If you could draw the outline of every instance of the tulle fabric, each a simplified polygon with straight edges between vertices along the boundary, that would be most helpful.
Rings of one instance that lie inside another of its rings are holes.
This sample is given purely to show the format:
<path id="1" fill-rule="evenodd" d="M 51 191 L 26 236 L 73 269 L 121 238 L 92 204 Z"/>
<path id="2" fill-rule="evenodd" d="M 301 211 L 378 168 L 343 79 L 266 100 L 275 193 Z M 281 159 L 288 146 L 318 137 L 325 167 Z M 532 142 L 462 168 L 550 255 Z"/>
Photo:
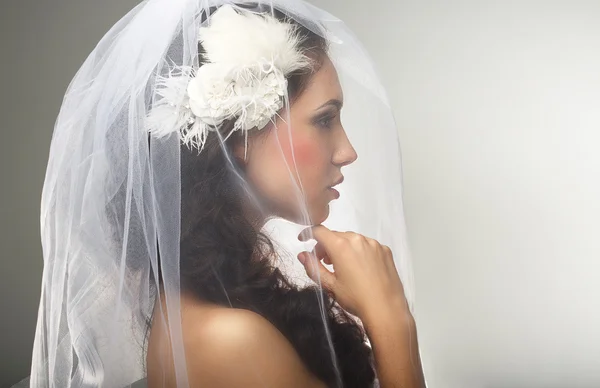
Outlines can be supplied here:
<path id="1" fill-rule="evenodd" d="M 175 135 L 159 138 L 149 137 L 143 121 L 156 98 L 157 76 L 166 74 L 172 65 L 198 66 L 197 37 L 203 15 L 209 7 L 221 5 L 228 1 L 176 0 L 146 0 L 129 12 L 106 34 L 81 67 L 68 88 L 55 126 L 41 202 L 41 232 L 44 260 L 43 281 L 32 363 L 31 387 L 125 387 L 144 377 L 147 327 L 157 298 L 159 280 L 164 288 L 164 309 L 153 313 L 167 316 L 178 387 L 188 387 L 180 317 L 180 285 L 181 190 L 180 139 Z M 283 11 L 330 40 L 330 56 L 339 74 L 345 100 L 341 121 L 360 158 L 344 170 L 346 179 L 340 187 L 341 198 L 331 203 L 330 214 L 324 225 L 336 230 L 352 230 L 377 239 L 392 248 L 411 310 L 414 298 L 411 262 L 403 212 L 401 155 L 395 123 L 386 94 L 366 51 L 343 23 L 328 13 L 302 1 L 278 0 L 265 3 Z M 307 217 L 300 225 L 276 219 L 264 226 L 278 248 L 281 268 L 295 281 L 306 284 L 310 283 L 295 256 L 305 245 L 297 240 L 298 230 L 312 223 Z M 305 207 L 302 191 L 298 186 L 298 208 Z"/>

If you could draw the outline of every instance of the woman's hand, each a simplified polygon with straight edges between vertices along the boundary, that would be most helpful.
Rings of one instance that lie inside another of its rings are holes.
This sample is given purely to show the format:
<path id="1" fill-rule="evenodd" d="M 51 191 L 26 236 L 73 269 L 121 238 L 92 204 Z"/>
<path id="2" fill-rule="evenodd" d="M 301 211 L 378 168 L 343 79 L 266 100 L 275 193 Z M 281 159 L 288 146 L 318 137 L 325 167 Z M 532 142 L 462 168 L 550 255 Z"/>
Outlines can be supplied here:
<path id="1" fill-rule="evenodd" d="M 382 388 L 395 387 L 424 388 L 425 384 L 419 355 L 416 328 L 408 307 L 401 282 L 396 270 L 391 250 L 377 241 L 353 232 L 334 232 L 323 226 L 312 227 L 313 236 L 318 241 L 313 253 L 302 252 L 297 256 L 304 266 L 309 277 L 332 293 L 337 302 L 345 309 L 362 320 L 373 349 L 378 378 Z M 330 272 L 320 261 L 333 265 L 335 272 Z M 310 235 L 304 231 L 299 238 L 305 239 Z"/>
<path id="2" fill-rule="evenodd" d="M 363 322 L 371 317 L 377 317 L 384 313 L 408 313 L 408 306 L 405 297 L 403 287 L 395 266 L 391 249 L 375 240 L 353 232 L 334 232 L 320 225 L 311 228 L 314 238 L 318 241 L 313 253 L 302 252 L 297 256 L 304 266 L 309 277 L 332 293 L 335 299 L 344 309 L 360 318 Z M 335 273 L 330 272 L 320 261 L 333 265 Z M 309 235 L 306 230 L 300 234 L 300 239 L 306 240 Z"/>

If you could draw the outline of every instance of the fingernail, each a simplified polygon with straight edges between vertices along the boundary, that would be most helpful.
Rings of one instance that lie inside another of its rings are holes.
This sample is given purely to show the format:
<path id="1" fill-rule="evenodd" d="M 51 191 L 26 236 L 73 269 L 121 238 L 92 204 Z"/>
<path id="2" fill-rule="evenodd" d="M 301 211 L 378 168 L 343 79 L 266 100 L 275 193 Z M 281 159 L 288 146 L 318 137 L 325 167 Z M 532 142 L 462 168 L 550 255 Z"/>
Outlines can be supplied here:
<path id="1" fill-rule="evenodd" d="M 306 253 L 304 252 L 302 252 L 298 254 L 298 259 L 304 266 L 306 259 Z"/>
<path id="2" fill-rule="evenodd" d="M 299 241 L 304 241 L 304 234 L 305 236 L 306 229 L 303 230 L 299 233 L 297 237 Z"/>

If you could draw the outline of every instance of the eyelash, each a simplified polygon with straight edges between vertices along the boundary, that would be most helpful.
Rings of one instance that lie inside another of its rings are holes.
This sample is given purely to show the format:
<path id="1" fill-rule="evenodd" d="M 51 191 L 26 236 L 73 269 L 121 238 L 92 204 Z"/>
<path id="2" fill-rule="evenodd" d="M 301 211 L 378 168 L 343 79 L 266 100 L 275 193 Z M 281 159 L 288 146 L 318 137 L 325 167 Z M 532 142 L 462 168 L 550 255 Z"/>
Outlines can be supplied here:
<path id="1" fill-rule="evenodd" d="M 328 115 L 328 116 L 318 119 L 317 122 L 318 125 L 323 128 L 330 129 L 331 127 L 331 123 L 335 118 L 335 116 Z"/>

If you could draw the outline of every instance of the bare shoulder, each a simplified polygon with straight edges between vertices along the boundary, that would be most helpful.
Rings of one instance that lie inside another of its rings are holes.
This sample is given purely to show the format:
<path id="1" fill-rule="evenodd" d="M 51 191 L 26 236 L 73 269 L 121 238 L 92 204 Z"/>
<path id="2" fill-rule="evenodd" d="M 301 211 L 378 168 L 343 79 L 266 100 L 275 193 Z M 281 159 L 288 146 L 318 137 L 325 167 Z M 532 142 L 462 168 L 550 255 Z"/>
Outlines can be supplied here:
<path id="1" fill-rule="evenodd" d="M 291 346 L 282 334 L 266 319 L 260 315 L 248 310 L 219 307 L 208 310 L 189 312 L 188 322 L 195 314 L 197 319 L 193 319 L 194 324 L 186 325 L 185 341 L 191 351 L 198 356 L 202 356 L 207 352 L 212 360 L 219 355 L 231 357 L 230 351 L 248 347 L 268 348 L 274 346 L 285 348 L 287 344 L 293 350 Z"/>
<path id="2" fill-rule="evenodd" d="M 205 314 L 205 318 L 202 323 L 194 328 L 194 336 L 189 336 L 190 339 L 195 341 L 200 340 L 210 344 L 212 342 L 218 340 L 222 346 L 235 346 L 243 342 L 254 342 L 255 336 L 259 334 L 271 338 L 278 337 L 279 331 L 266 319 L 262 316 L 258 314 L 248 310 L 220 307 L 216 307 L 207 312 L 201 311 L 196 314 Z"/>
<path id="3" fill-rule="evenodd" d="M 208 312 L 201 324 L 188 330 L 186 342 L 186 350 L 189 369 L 190 385 L 194 386 L 203 384 L 207 386 L 232 387 L 244 386 L 249 387 L 279 386 L 294 387 L 321 387 L 325 386 L 309 372 L 288 340 L 266 319 L 260 315 L 247 310 L 224 308 L 215 308 Z"/>
<path id="4" fill-rule="evenodd" d="M 190 386 L 247 387 L 281 386 L 292 387 L 324 387 L 324 384 L 310 373 L 291 344 L 279 330 L 261 315 L 247 310 L 218 307 L 191 313 L 190 319 L 195 314 L 203 314 L 205 318 L 196 320 L 198 324 L 186 326 L 184 334 Z"/>

